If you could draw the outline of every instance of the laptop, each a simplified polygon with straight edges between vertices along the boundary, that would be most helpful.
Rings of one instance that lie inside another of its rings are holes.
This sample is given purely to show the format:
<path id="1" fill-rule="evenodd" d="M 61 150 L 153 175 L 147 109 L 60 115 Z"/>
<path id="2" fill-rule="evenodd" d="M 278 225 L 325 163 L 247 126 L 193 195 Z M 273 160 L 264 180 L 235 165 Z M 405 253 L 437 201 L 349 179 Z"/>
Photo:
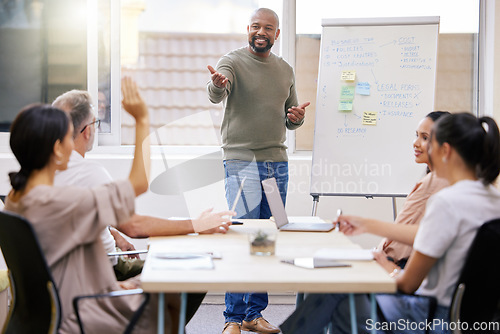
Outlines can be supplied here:
<path id="1" fill-rule="evenodd" d="M 262 185 L 271 211 L 278 230 L 283 231 L 313 232 L 327 232 L 332 230 L 336 226 L 332 223 L 327 223 L 317 222 L 317 217 L 309 217 L 312 222 L 298 222 L 296 223 L 290 222 L 286 213 L 278 188 L 275 178 L 270 178 L 262 181 Z"/>

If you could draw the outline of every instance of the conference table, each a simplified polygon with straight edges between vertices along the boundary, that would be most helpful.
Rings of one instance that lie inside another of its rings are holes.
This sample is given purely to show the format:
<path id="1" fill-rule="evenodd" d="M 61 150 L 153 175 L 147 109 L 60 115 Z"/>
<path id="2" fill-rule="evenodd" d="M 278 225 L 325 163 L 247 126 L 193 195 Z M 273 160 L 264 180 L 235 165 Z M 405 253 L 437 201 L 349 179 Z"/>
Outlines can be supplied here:
<path id="1" fill-rule="evenodd" d="M 158 320 L 158 333 L 163 333 L 164 323 L 164 293 L 181 293 L 181 311 L 179 333 L 184 333 L 187 292 L 286 292 L 309 293 L 349 293 L 350 299 L 352 333 L 356 333 L 354 293 L 372 293 L 372 318 L 376 317 L 374 293 L 393 293 L 397 290 L 394 280 L 374 261 L 343 261 L 351 267 L 305 269 L 280 261 L 297 258 L 312 257 L 315 252 L 324 248 L 357 249 L 361 248 L 336 230 L 329 232 L 298 232 L 278 231 L 275 255 L 269 256 L 250 255 L 250 248 L 248 238 L 248 233 L 261 229 L 265 231 L 276 231 L 276 224 L 270 220 L 242 220 L 243 225 L 232 225 L 226 234 L 207 234 L 160 237 L 151 237 L 149 243 L 149 250 L 141 277 L 142 287 L 145 292 L 159 293 Z M 192 266 L 188 260 L 178 262 L 189 264 L 181 267 L 170 266 L 172 254 L 181 256 L 192 254 L 213 254 L 212 269 L 205 268 L 206 262 L 194 261 Z"/>

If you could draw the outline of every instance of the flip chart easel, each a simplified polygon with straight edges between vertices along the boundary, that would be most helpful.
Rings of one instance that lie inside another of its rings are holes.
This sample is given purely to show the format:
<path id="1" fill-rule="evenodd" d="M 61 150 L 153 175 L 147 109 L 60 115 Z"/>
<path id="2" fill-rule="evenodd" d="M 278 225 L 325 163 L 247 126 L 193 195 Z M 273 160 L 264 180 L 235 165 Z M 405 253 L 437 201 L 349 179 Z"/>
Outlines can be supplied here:
<path id="1" fill-rule="evenodd" d="M 423 168 L 414 162 L 412 144 L 418 122 L 433 110 L 436 72 L 437 41 L 439 26 L 439 17 L 405 17 L 393 18 L 323 19 L 316 107 L 316 115 L 310 193 L 313 198 L 313 215 L 315 215 L 320 196 L 342 196 L 393 197 L 393 212 L 396 216 L 395 197 L 405 197 L 422 175 Z"/>

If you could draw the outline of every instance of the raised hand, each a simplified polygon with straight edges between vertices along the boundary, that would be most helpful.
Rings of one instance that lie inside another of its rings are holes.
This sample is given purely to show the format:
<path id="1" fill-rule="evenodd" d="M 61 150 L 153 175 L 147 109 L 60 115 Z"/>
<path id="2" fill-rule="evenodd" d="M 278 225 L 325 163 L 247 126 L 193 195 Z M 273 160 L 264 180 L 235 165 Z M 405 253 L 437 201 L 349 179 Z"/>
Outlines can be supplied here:
<path id="1" fill-rule="evenodd" d="M 225 88 L 227 84 L 228 80 L 229 79 L 222 74 L 216 71 L 212 66 L 208 65 L 207 67 L 211 74 L 211 78 L 212 82 L 216 87 L 221 88 Z"/>
<path id="2" fill-rule="evenodd" d="M 122 98 L 122 104 L 124 108 L 136 121 L 136 129 L 134 157 L 129 175 L 129 179 L 137 196 L 147 191 L 148 187 L 148 177 L 150 170 L 150 146 L 148 137 L 149 133 L 149 117 L 147 107 L 139 92 L 137 85 L 130 77 L 124 77 L 121 82 Z"/>
<path id="3" fill-rule="evenodd" d="M 135 82 L 131 78 L 126 76 L 122 80 L 121 84 L 122 96 L 122 104 L 125 110 L 133 117 L 137 120 L 148 116 L 148 112 L 147 107 L 139 92 L 138 88 Z"/>

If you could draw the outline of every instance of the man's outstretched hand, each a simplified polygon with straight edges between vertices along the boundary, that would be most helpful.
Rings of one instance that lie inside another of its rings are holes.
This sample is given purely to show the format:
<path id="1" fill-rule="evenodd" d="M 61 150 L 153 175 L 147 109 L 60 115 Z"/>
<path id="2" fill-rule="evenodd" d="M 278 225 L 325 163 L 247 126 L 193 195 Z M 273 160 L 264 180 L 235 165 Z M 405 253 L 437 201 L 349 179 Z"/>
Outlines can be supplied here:
<path id="1" fill-rule="evenodd" d="M 222 74 L 218 72 L 210 65 L 207 66 L 207 67 L 211 74 L 211 78 L 212 82 L 216 87 L 221 88 L 225 88 L 227 84 L 228 80 L 229 79 Z"/>

